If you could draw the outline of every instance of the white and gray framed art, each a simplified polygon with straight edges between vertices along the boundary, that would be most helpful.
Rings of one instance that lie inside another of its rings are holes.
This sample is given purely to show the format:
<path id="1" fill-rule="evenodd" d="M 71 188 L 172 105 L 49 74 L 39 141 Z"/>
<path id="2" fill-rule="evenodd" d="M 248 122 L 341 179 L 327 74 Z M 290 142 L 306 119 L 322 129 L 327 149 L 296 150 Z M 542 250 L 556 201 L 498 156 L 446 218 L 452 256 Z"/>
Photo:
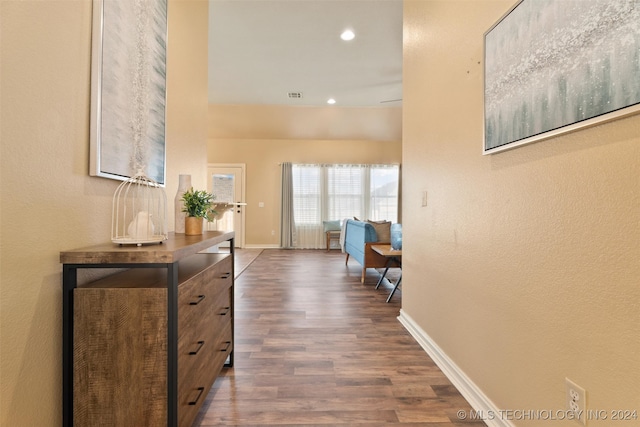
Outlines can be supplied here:
<path id="1" fill-rule="evenodd" d="M 90 175 L 125 180 L 142 170 L 143 174 L 164 186 L 166 173 L 165 140 L 167 7 L 167 0 L 93 0 L 92 66 L 92 93 Z"/>
<path id="2" fill-rule="evenodd" d="M 640 0 L 521 0 L 484 34 L 484 141 L 483 154 L 489 154 L 640 112 Z"/>

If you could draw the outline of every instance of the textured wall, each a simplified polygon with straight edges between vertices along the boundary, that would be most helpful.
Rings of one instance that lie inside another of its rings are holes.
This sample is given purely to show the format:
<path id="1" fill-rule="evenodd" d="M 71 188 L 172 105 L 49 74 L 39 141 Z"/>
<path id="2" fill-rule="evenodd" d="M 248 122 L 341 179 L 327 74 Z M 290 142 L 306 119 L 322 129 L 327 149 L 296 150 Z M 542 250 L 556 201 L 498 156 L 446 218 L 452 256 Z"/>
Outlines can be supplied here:
<path id="1" fill-rule="evenodd" d="M 381 107 L 340 107 L 256 105 L 224 105 L 210 104 L 209 109 L 209 138 L 220 139 L 285 139 L 308 140 L 362 140 L 385 141 L 400 141 L 402 136 L 402 110 L 401 106 Z"/>
<path id="2" fill-rule="evenodd" d="M 1 73 L 0 219 L 0 425 L 13 427 L 56 426 L 61 424 L 61 278 L 60 251 L 108 241 L 110 237 L 111 207 L 112 196 L 119 182 L 88 175 L 89 151 L 91 22 L 91 1 L 4 1 L 0 2 Z M 172 0 L 169 6 L 168 102 L 167 119 L 167 193 L 172 201 L 177 187 L 177 174 L 192 173 L 204 186 L 205 180 L 207 114 L 206 56 L 207 2 Z"/>
<path id="3" fill-rule="evenodd" d="M 483 91 L 482 74 L 483 33 L 512 6 L 513 1 L 479 0 L 468 1 L 404 0 L 403 197 L 404 249 L 403 308 L 500 409 L 565 409 L 564 377 L 568 377 L 587 390 L 590 409 L 640 409 L 640 339 L 640 285 L 640 116 L 635 116 L 490 156 L 482 156 Z M 546 421 L 544 426 L 573 426 L 575 421 Z M 516 426 L 541 426 L 542 422 L 514 420 Z M 422 191 L 428 191 L 428 206 L 421 207 Z M 610 420 L 588 425 L 611 426 Z M 620 424 L 638 426 L 640 420 Z"/>

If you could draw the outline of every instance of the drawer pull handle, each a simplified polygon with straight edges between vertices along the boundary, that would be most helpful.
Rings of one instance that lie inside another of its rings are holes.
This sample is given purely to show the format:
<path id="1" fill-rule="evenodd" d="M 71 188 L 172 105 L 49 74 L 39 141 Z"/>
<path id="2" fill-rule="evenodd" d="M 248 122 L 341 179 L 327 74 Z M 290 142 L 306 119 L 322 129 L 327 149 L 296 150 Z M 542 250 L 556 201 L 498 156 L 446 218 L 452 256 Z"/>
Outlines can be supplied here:
<path id="1" fill-rule="evenodd" d="M 197 342 L 198 346 L 194 351 L 190 351 L 189 354 L 190 355 L 196 355 L 200 350 L 203 346 L 205 342 L 206 341 L 199 341 Z"/>
<path id="2" fill-rule="evenodd" d="M 198 401 L 202 395 L 204 391 L 204 387 L 198 387 L 197 390 L 198 390 L 198 394 L 195 400 L 193 401 L 188 402 L 188 405 L 196 405 Z"/>
<path id="3" fill-rule="evenodd" d="M 199 295 L 197 300 L 189 303 L 191 305 L 198 305 L 204 298 L 205 300 L 205 295 Z"/>
<path id="4" fill-rule="evenodd" d="M 225 348 L 224 348 L 219 351 L 224 352 L 228 351 L 228 350 L 231 345 L 231 341 L 226 341 L 225 344 L 226 344 Z"/>
<path id="5" fill-rule="evenodd" d="M 229 272 L 227 272 L 220 276 L 221 279 L 225 279 L 229 277 L 230 277 L 231 273 Z"/>
<path id="6" fill-rule="evenodd" d="M 229 313 L 230 309 L 230 307 L 224 307 L 223 310 L 225 311 L 220 312 L 219 315 L 223 316 Z"/>

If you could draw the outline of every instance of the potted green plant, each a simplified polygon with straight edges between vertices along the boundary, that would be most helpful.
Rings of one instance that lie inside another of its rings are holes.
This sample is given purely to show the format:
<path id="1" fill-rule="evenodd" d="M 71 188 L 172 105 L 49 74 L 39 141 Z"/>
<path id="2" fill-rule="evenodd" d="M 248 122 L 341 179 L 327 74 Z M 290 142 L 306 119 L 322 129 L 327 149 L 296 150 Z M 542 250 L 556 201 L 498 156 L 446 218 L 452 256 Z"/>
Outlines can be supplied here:
<path id="1" fill-rule="evenodd" d="M 183 201 L 184 207 L 182 211 L 186 213 L 185 222 L 185 235 L 198 235 L 203 233 L 203 219 L 209 221 L 213 221 L 214 217 L 217 213 L 213 208 L 214 195 L 203 190 L 194 190 L 192 186 L 189 190 L 184 193 L 181 200 Z"/>

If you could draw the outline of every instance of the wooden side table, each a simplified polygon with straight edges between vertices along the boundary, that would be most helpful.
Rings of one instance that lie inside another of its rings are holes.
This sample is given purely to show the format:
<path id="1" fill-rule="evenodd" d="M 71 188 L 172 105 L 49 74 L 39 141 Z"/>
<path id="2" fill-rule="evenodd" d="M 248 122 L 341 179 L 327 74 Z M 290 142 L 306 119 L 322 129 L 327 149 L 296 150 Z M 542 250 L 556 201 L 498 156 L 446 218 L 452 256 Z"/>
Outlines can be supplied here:
<path id="1" fill-rule="evenodd" d="M 326 231 L 326 247 L 327 251 L 329 251 L 331 242 L 333 240 L 339 241 L 341 231 L 337 230 L 329 230 L 331 231 Z"/>
<path id="2" fill-rule="evenodd" d="M 389 269 L 394 262 L 398 264 L 399 268 L 401 269 L 402 250 L 393 250 L 390 244 L 384 245 L 371 245 L 372 250 L 385 257 L 388 258 L 385 268 L 383 273 L 377 283 L 376 288 L 377 290 L 382 281 L 385 277 Z M 388 297 L 386 301 L 388 303 L 392 297 L 396 290 L 400 284 L 402 279 L 402 274 L 401 274 L 394 286 Z"/>

